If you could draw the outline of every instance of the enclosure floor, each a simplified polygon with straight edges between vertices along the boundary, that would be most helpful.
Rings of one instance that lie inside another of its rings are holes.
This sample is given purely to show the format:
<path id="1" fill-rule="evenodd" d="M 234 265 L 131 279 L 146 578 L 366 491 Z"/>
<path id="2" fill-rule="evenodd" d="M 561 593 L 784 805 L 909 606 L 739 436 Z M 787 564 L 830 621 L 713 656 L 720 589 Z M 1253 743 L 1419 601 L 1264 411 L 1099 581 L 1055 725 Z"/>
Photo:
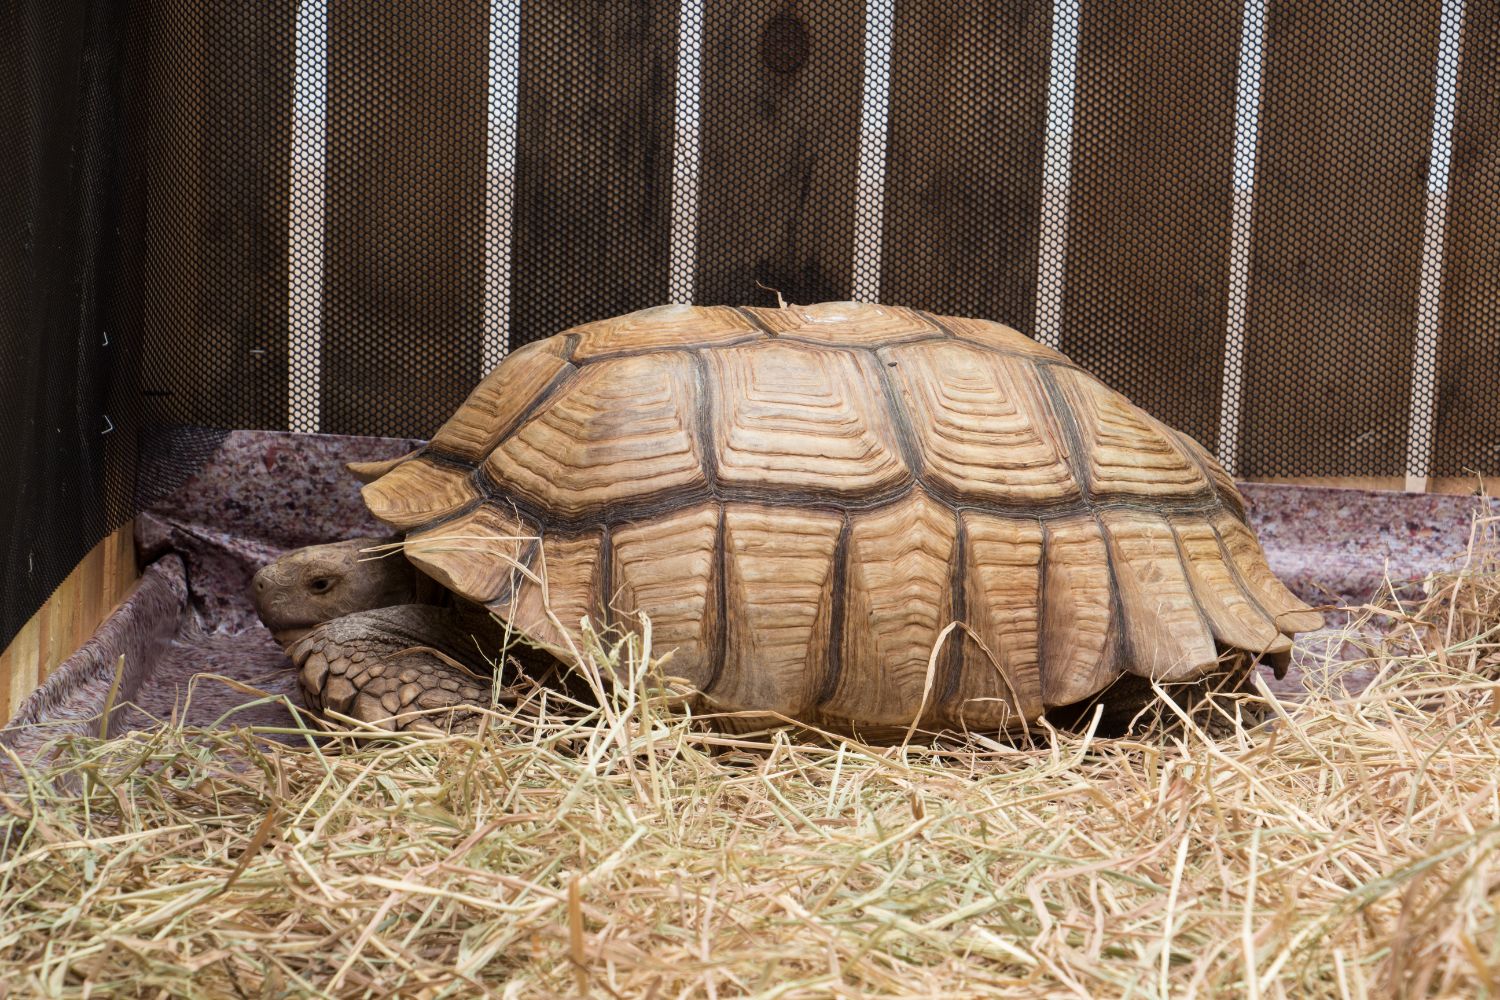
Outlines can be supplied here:
<path id="1" fill-rule="evenodd" d="M 184 634 L 173 640 L 155 662 L 148 681 L 140 686 L 130 704 L 112 718 L 111 730 L 147 729 L 171 719 L 193 727 L 240 726 L 281 727 L 296 725 L 291 712 L 279 701 L 256 704 L 258 698 L 218 681 L 214 675 L 227 677 L 272 696 L 284 697 L 299 708 L 303 705 L 301 692 L 283 650 L 264 629 L 255 628 L 236 633 L 210 634 Z"/>
<path id="2" fill-rule="evenodd" d="M 146 569 L 137 590 L 86 645 L 24 702 L 1 738 L 25 760 L 62 733 L 94 733 L 123 653 L 126 659 L 110 729 L 145 728 L 173 718 L 198 726 L 290 726 L 294 721 L 284 701 L 249 704 L 274 695 L 300 707 L 302 700 L 286 657 L 256 618 L 249 598 L 251 578 L 262 565 L 293 548 L 330 540 L 387 534 L 369 515 L 343 463 L 392 457 L 413 449 L 416 440 L 237 431 L 227 436 L 213 460 L 173 496 L 137 519 L 137 545 Z M 1428 572 L 1452 566 L 1466 547 L 1476 498 L 1442 495 L 1412 495 L 1262 484 L 1243 484 L 1253 526 L 1260 536 L 1272 568 L 1304 599 L 1321 606 L 1364 603 L 1380 586 L 1418 583 Z M 1330 655 L 1330 637 L 1339 637 L 1344 615 L 1333 613 L 1328 630 L 1301 637 L 1291 672 L 1279 682 L 1266 673 L 1267 684 L 1284 697 L 1297 697 Z M 1344 683 L 1358 686 L 1365 680 L 1355 671 Z M 1489 501 L 1491 512 L 1500 513 L 1500 502 Z"/>

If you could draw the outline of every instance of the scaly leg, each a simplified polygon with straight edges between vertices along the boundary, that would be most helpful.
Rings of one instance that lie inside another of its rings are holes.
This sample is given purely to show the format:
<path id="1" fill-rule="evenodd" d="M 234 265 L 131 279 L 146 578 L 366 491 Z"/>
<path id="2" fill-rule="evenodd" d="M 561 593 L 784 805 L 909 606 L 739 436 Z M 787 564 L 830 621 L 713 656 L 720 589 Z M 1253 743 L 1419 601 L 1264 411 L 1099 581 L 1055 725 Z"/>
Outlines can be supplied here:
<path id="1" fill-rule="evenodd" d="M 479 719 L 474 709 L 490 706 L 494 671 L 485 657 L 498 657 L 504 631 L 483 613 L 468 609 L 413 605 L 400 605 L 347 615 L 321 625 L 288 647 L 288 653 L 297 667 L 309 707 L 321 711 L 332 711 L 393 731 L 410 729 L 443 730 L 471 728 Z"/>

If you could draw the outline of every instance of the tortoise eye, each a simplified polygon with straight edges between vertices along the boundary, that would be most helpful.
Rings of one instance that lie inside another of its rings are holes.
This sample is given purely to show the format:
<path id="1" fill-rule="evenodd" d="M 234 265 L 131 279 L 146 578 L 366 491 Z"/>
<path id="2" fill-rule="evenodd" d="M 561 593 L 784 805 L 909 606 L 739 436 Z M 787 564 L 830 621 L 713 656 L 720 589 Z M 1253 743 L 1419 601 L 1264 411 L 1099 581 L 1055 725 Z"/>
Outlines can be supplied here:
<path id="1" fill-rule="evenodd" d="M 311 581 L 309 585 L 311 591 L 315 594 L 321 594 L 326 592 L 331 589 L 335 581 L 330 577 L 318 577 Z"/>

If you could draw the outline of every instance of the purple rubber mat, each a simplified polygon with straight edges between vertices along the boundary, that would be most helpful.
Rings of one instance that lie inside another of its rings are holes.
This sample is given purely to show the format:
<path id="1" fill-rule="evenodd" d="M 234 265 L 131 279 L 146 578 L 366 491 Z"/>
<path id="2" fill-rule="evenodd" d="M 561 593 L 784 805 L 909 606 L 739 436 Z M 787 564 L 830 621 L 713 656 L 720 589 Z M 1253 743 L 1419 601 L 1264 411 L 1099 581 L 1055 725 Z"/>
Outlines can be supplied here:
<path id="1" fill-rule="evenodd" d="M 287 550 L 318 542 L 385 533 L 363 507 L 356 481 L 343 470 L 343 462 L 390 458 L 415 448 L 419 441 L 261 432 L 230 433 L 211 462 L 174 495 L 137 519 L 139 558 L 147 567 L 138 587 L 89 642 L 22 704 L 10 727 L 0 736 L 25 758 L 60 733 L 98 733 L 99 718 L 121 654 L 126 658 L 111 731 L 151 726 L 155 720 L 178 719 L 196 725 L 288 725 L 292 717 L 281 702 L 254 704 L 256 696 L 204 675 L 219 675 L 301 703 L 287 660 L 257 619 L 248 596 L 254 571 Z M 1398 585 L 1420 581 L 1427 573 L 1453 564 L 1467 545 L 1473 512 L 1482 504 L 1500 514 L 1500 501 L 1443 495 L 1417 495 L 1246 483 L 1242 488 L 1271 566 L 1301 597 L 1317 605 L 1364 602 L 1388 580 Z M 1292 697 L 1304 687 L 1297 666 L 1273 688 Z M 1315 633 L 1298 641 L 1300 650 L 1315 651 L 1327 647 L 1327 639 Z"/>

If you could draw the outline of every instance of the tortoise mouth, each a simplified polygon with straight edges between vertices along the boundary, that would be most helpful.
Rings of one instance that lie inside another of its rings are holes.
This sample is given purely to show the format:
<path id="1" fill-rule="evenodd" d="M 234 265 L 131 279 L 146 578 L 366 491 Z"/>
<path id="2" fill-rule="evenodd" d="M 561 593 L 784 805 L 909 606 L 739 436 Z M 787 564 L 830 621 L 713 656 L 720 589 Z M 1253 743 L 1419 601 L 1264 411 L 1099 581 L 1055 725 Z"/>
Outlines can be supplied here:
<path id="1" fill-rule="evenodd" d="M 317 626 L 302 626 L 272 631 L 273 638 L 284 647 L 296 642 L 311 633 Z"/>

